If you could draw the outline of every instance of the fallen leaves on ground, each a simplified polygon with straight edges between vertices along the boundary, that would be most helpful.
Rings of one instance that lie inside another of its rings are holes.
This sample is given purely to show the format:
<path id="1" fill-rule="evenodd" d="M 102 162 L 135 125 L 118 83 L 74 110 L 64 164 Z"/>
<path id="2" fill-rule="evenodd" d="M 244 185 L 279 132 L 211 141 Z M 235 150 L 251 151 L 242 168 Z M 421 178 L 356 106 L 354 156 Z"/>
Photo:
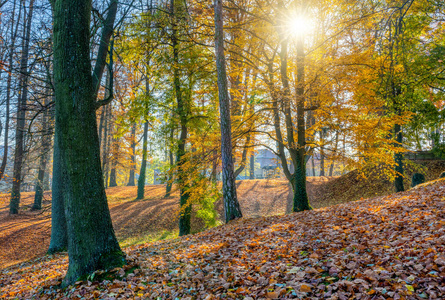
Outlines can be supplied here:
<path id="1" fill-rule="evenodd" d="M 395 189 L 393 182 L 382 175 L 381 169 L 375 167 L 364 171 L 355 170 L 328 182 L 320 186 L 316 197 L 311 205 L 316 208 L 334 205 L 371 197 L 384 196 L 394 193 Z M 407 190 L 411 184 L 411 177 L 414 173 L 419 172 L 425 175 L 426 180 L 430 181 L 438 178 L 441 173 L 445 170 L 445 160 L 420 160 L 412 161 L 408 160 L 405 166 L 405 174 L 404 185 Z M 363 174 L 367 178 L 362 178 Z"/>
<path id="2" fill-rule="evenodd" d="M 137 187 L 114 187 L 106 190 L 114 229 L 121 245 L 127 246 L 133 244 L 177 236 L 178 228 L 179 193 L 175 188 L 170 198 L 164 198 L 165 192 L 165 185 L 151 185 L 145 187 L 146 199 L 136 200 Z M 51 228 L 51 192 L 45 192 L 42 211 L 30 211 L 35 197 L 33 192 L 22 193 L 20 215 L 9 216 L 9 202 L 10 194 L 0 194 L 0 269 L 43 256 L 49 247 Z M 249 217 L 254 217 L 274 215 L 281 215 L 291 210 L 292 195 L 287 181 L 281 180 L 244 180 L 237 182 L 238 195 L 244 216 Z M 321 186 L 333 178 L 323 177 L 308 177 L 308 194 L 315 202 L 318 196 L 315 191 Z M 203 231 L 204 223 L 192 215 L 192 232 Z M 222 201 L 217 201 L 217 209 L 222 217 L 223 213 Z"/>
<path id="3" fill-rule="evenodd" d="M 96 280 L 101 274 L 91 276 L 89 281 L 79 282 L 63 291 L 54 287 L 61 279 L 67 263 L 64 256 L 48 257 L 2 271 L 0 275 L 1 294 L 5 297 L 24 299 L 34 298 L 43 299 L 127 299 L 273 299 L 299 298 L 314 299 L 444 299 L 445 292 L 445 179 L 417 187 L 407 192 L 289 215 L 241 220 L 194 235 L 174 240 L 133 246 L 126 249 L 130 264 L 124 268 L 113 270 L 116 275 L 114 280 Z"/>

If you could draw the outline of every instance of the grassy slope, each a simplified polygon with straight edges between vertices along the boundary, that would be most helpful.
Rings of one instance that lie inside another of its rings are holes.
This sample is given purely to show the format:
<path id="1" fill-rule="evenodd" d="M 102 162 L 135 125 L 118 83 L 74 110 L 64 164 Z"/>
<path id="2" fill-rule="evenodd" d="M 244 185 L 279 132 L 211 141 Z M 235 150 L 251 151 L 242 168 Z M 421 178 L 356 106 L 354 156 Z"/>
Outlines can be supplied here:
<path id="1" fill-rule="evenodd" d="M 66 268 L 67 259 L 64 255 L 49 256 L 0 272 L 0 289 L 3 297 L 35 298 L 114 298 L 175 299 L 175 297 L 187 299 L 210 299 L 251 297 L 256 299 L 299 298 L 316 299 L 330 297 L 337 299 L 378 299 L 382 298 L 401 299 L 443 299 L 445 295 L 444 283 L 445 269 L 445 180 L 437 180 L 408 191 L 384 197 L 378 197 L 306 212 L 287 215 L 245 219 L 211 229 L 195 235 L 167 241 L 132 246 L 126 249 L 130 262 L 130 267 L 114 270 L 115 280 L 103 280 L 102 274 L 89 282 L 79 282 L 75 287 L 63 291 L 50 287 L 59 282 Z"/>

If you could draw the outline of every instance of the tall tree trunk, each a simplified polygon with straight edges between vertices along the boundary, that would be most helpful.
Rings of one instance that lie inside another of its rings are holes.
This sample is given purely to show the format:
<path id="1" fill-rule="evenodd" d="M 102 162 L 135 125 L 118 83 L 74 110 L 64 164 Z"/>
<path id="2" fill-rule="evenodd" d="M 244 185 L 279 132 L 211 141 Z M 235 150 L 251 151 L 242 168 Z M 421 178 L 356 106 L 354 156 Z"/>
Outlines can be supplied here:
<path id="1" fill-rule="evenodd" d="M 101 110 L 99 122 L 98 132 L 99 144 L 101 147 L 102 143 L 102 133 L 104 130 L 104 125 L 105 113 L 107 108 L 108 107 L 104 106 L 99 110 Z"/>
<path id="2" fill-rule="evenodd" d="M 333 159 L 330 165 L 329 172 L 329 176 L 333 176 L 334 162 L 335 162 Z"/>
<path id="3" fill-rule="evenodd" d="M 67 225 L 64 206 L 64 194 L 65 177 L 63 173 L 64 172 L 61 153 L 61 149 L 59 134 L 59 127 L 56 119 L 53 152 L 53 163 L 52 186 L 52 195 L 51 218 L 51 238 L 48 253 L 54 253 L 67 250 L 68 248 Z"/>
<path id="4" fill-rule="evenodd" d="M 391 60 L 390 67 L 390 89 L 391 93 L 390 96 L 395 113 L 400 117 L 402 113 L 402 105 L 399 98 L 402 94 L 402 90 L 400 82 L 397 82 L 395 67 L 400 62 L 399 51 L 404 48 L 401 44 L 402 40 L 400 39 L 403 34 L 404 26 L 404 18 L 414 1 L 412 0 L 406 7 L 406 12 L 401 11 L 403 8 L 399 9 L 398 15 L 394 15 L 396 19 L 393 27 L 391 19 L 389 23 L 389 29 L 390 35 L 389 39 L 390 43 L 390 56 Z M 404 174 L 403 153 L 399 151 L 394 155 L 396 176 L 394 183 L 396 192 L 404 191 L 404 187 L 403 180 Z M 398 124 L 394 124 L 395 146 L 398 147 L 403 147 L 403 140 L 402 125 Z M 393 28 L 394 26 L 394 33 L 392 33 Z"/>
<path id="5" fill-rule="evenodd" d="M 255 179 L 255 156 L 252 154 L 251 153 L 250 160 L 250 164 L 249 175 L 249 179 Z"/>
<path id="6" fill-rule="evenodd" d="M 101 135 L 102 147 L 102 152 L 101 150 L 102 158 L 101 162 L 102 164 L 102 169 L 104 173 L 106 172 L 106 168 L 108 159 L 108 147 L 107 149 L 108 143 L 108 115 L 109 107 L 107 106 L 103 107 L 104 113 L 103 111 L 104 116 L 103 125 L 103 135 Z M 104 180 L 106 187 L 108 183 L 108 182 L 104 175 Z"/>
<path id="7" fill-rule="evenodd" d="M 111 167 L 110 176 L 109 187 L 116 187 L 117 185 L 117 172 L 116 168 L 117 168 L 118 155 L 119 147 L 118 140 L 117 138 L 113 138 L 112 141 L 112 146 L 113 150 L 112 152 Z"/>
<path id="8" fill-rule="evenodd" d="M 19 21 L 17 23 L 17 25 L 14 30 L 16 2 L 15 0 L 13 3 L 13 8 L 11 18 L 11 34 L 10 36 L 11 40 L 11 44 L 9 48 L 8 64 L 9 64 L 7 81 L 6 92 L 6 97 L 5 104 L 6 108 L 5 133 L 4 132 L 3 155 L 2 162 L 0 168 L 0 181 L 4 178 L 8 157 L 9 147 L 10 108 L 11 87 L 12 83 L 12 77 L 14 58 L 15 43 L 18 27 Z M 20 21 L 20 12 L 18 19 Z"/>
<path id="9" fill-rule="evenodd" d="M 90 48 L 90 20 L 92 5 L 90 0 L 52 0 L 54 23 L 54 69 L 56 104 L 56 121 L 62 166 L 64 174 L 64 187 L 63 191 L 65 216 L 67 221 L 67 229 L 69 266 L 63 285 L 72 284 L 81 277 L 100 269 L 109 269 L 121 266 L 125 263 L 124 255 L 120 248 L 114 233 L 106 197 L 102 175 L 96 117 L 97 101 L 91 73 Z"/>
<path id="10" fill-rule="evenodd" d="M 110 134 L 112 125 L 111 118 L 111 106 L 107 106 L 106 109 L 104 131 L 104 142 L 102 156 L 102 163 L 104 175 L 105 188 L 108 188 L 109 184 L 109 180 L 110 158 L 110 151 L 111 141 L 112 139 Z"/>
<path id="11" fill-rule="evenodd" d="M 224 51 L 223 11 L 222 0 L 214 0 L 215 22 L 215 49 L 216 55 L 217 77 L 220 111 L 221 143 L 222 165 L 223 189 L 223 193 L 225 217 L 226 222 L 242 217 L 240 206 L 237 198 L 232 151 L 231 127 L 230 114 L 230 104 L 228 94 L 228 90 L 226 69 Z"/>
<path id="12" fill-rule="evenodd" d="M 305 69 L 304 38 L 302 34 L 297 37 L 296 49 L 297 51 L 297 86 L 296 91 L 297 121 L 298 143 L 297 149 L 298 151 L 298 155 L 295 168 L 294 179 L 294 186 L 295 190 L 293 202 L 293 211 L 295 212 L 307 210 L 311 209 L 308 199 L 306 188 L 306 174 L 305 151 L 305 129 L 304 106 L 304 91 Z"/>
<path id="13" fill-rule="evenodd" d="M 113 161 L 112 163 L 110 172 L 109 183 L 108 187 L 116 187 L 117 185 L 117 180 L 116 167 Z"/>
<path id="14" fill-rule="evenodd" d="M 145 185 L 146 175 L 147 153 L 147 149 L 148 127 L 148 121 L 146 120 L 144 124 L 143 133 L 143 140 L 142 159 L 141 166 L 138 181 L 137 198 L 135 199 L 143 199 L 145 195 Z"/>
<path id="15" fill-rule="evenodd" d="M 314 154 L 312 154 L 311 157 L 311 161 L 312 173 L 314 177 L 316 176 L 315 167 Z"/>
<path id="16" fill-rule="evenodd" d="M 170 196 L 172 189 L 173 182 L 173 177 L 170 171 L 167 180 L 166 187 L 166 191 L 165 198 L 171 197 Z M 169 153 L 169 163 L 171 167 L 171 169 L 174 165 L 174 161 L 173 152 L 170 148 Z"/>
<path id="17" fill-rule="evenodd" d="M 324 152 L 322 148 L 320 148 L 320 171 L 319 176 L 325 176 L 325 161 Z"/>
<path id="18" fill-rule="evenodd" d="M 404 175 L 403 177 L 404 172 L 403 155 L 400 151 L 395 154 L 395 164 L 396 162 L 395 170 L 397 173 L 395 179 L 395 186 L 396 192 L 399 192 L 404 191 L 404 185 L 403 181 Z M 396 138 L 397 146 L 399 147 L 402 145 L 403 139 L 402 129 L 399 123 L 394 125 L 394 130 Z"/>
<path id="19" fill-rule="evenodd" d="M 182 124 L 181 127 L 181 132 L 179 140 L 177 156 L 178 170 L 178 183 L 180 190 L 180 204 L 181 210 L 179 218 L 179 236 L 186 235 L 190 233 L 191 226 L 190 222 L 191 218 L 191 212 L 192 206 L 189 202 L 189 195 L 188 191 L 189 187 L 188 181 L 188 177 L 183 167 L 184 163 L 185 147 L 187 137 L 188 129 L 186 125 Z"/>
<path id="20" fill-rule="evenodd" d="M 320 157 L 320 172 L 319 176 L 325 176 L 325 163 L 324 146 L 324 133 L 322 128 L 319 132 L 320 138 L 320 151 L 319 149 Z"/>
<path id="21" fill-rule="evenodd" d="M 38 210 L 42 208 L 43 190 L 44 181 L 47 163 L 50 150 L 51 142 L 51 133 L 49 121 L 49 113 L 48 108 L 45 108 L 42 119 L 42 130 L 40 158 L 38 173 L 38 176 L 35 187 L 35 192 L 34 203 L 31 210 Z M 44 103 L 46 104 L 46 100 Z"/>
<path id="22" fill-rule="evenodd" d="M 188 191 L 189 187 L 188 182 L 188 177 L 183 167 L 184 163 L 185 163 L 184 158 L 186 152 L 185 148 L 187 140 L 188 132 L 187 121 L 188 123 L 188 104 L 182 92 L 180 80 L 179 65 L 179 54 L 178 31 L 178 21 L 177 19 L 180 12 L 176 6 L 175 0 L 171 0 L 171 11 L 172 31 L 171 38 L 173 54 L 173 82 L 177 104 L 177 112 L 179 116 L 181 130 L 178 144 L 177 157 L 178 171 L 177 175 L 180 192 L 180 207 L 181 209 L 179 219 L 179 235 L 182 236 L 190 233 L 191 205 L 189 202 L 189 196 Z"/>
<path id="23" fill-rule="evenodd" d="M 290 102 L 290 91 L 287 73 L 287 67 L 288 39 L 284 37 L 282 32 L 281 34 L 282 38 L 280 56 L 280 67 L 281 79 L 284 91 L 283 102 L 288 145 L 288 151 L 291 157 L 294 168 L 294 172 L 290 174 L 287 164 L 286 158 L 284 154 L 283 140 L 280 132 L 278 142 L 280 148 L 281 164 L 287 168 L 282 168 L 292 187 L 293 193 L 293 211 L 305 210 L 305 206 L 300 204 L 307 200 L 306 185 L 305 162 L 304 156 L 305 144 L 304 104 L 304 58 L 302 37 L 297 37 L 297 97 L 296 101 L 297 111 L 297 143 L 295 142 L 294 133 L 294 124 Z M 277 104 L 275 104 L 274 112 L 276 121 L 275 122 L 276 133 L 279 131 L 279 116 Z M 271 66 L 269 66 L 269 73 L 273 72 Z M 282 2 L 280 0 L 280 6 L 284 9 Z"/>
<path id="24" fill-rule="evenodd" d="M 136 163 L 135 159 L 136 145 L 136 124 L 134 124 L 132 125 L 131 134 L 131 153 L 130 157 L 131 165 L 129 177 L 129 182 L 128 180 L 127 186 L 135 186 L 135 169 Z"/>
<path id="25" fill-rule="evenodd" d="M 281 163 L 283 171 L 288 181 L 292 184 L 292 175 L 289 168 L 287 161 L 282 133 L 281 130 L 281 120 L 278 105 L 278 99 L 274 84 L 273 85 L 274 80 L 274 76 L 273 63 L 270 61 L 267 66 L 268 70 L 269 79 L 267 84 L 271 95 L 272 101 L 273 122 L 277 141 L 277 153 Z M 283 60 L 281 60 L 281 64 L 283 64 Z"/>
<path id="26" fill-rule="evenodd" d="M 164 197 L 165 198 L 166 198 L 170 197 L 173 183 L 173 177 L 172 170 L 174 166 L 174 157 L 172 147 L 170 142 L 169 151 L 168 149 L 169 161 L 169 168 L 168 177 L 166 185 L 166 193 Z M 170 131 L 170 141 L 174 140 L 173 139 L 174 135 L 174 130 L 173 125 Z"/>
<path id="27" fill-rule="evenodd" d="M 304 105 L 304 53 L 303 36 L 297 37 L 297 87 L 296 92 L 297 122 L 297 132 L 298 136 L 296 144 L 294 136 L 294 122 L 290 102 L 290 91 L 287 73 L 287 55 L 288 39 L 282 29 L 280 32 L 281 45 L 280 54 L 280 73 L 283 86 L 283 101 L 287 140 L 287 149 L 290 155 L 294 169 L 293 173 L 290 172 L 284 150 L 284 141 L 281 133 L 280 122 L 281 124 L 278 106 L 278 97 L 273 85 L 273 75 L 274 73 L 272 61 L 268 64 L 269 81 L 268 85 L 272 95 L 273 100 L 272 104 L 274 117 L 274 124 L 278 145 L 278 155 L 281 161 L 283 167 L 283 171 L 289 181 L 293 191 L 293 212 L 310 209 L 306 189 L 306 181 L 305 140 Z M 286 10 L 282 1 L 278 2 L 282 13 Z"/>
<path id="28" fill-rule="evenodd" d="M 143 140 L 142 159 L 138 181 L 137 194 L 137 199 L 143 199 L 145 196 L 146 169 L 147 163 L 147 155 L 148 133 L 148 126 L 149 126 L 147 117 L 144 114 L 144 122 L 145 120 L 143 131 Z M 150 98 L 150 57 L 150 53 L 145 53 L 147 61 L 146 60 L 145 89 L 145 95 L 148 101 Z M 152 4 L 152 0 L 150 2 L 148 9 L 150 14 L 152 14 L 152 10 L 153 8 Z M 148 31 L 147 33 L 148 35 L 151 27 L 151 23 L 147 22 L 146 26 Z M 148 107 L 146 107 L 145 114 L 148 114 Z"/>
<path id="29" fill-rule="evenodd" d="M 19 95 L 17 103 L 16 143 L 14 157 L 13 180 L 10 203 L 10 214 L 18 214 L 20 202 L 20 190 L 22 179 L 22 171 L 24 151 L 24 137 L 26 113 L 26 106 L 28 94 L 28 84 L 29 74 L 28 65 L 29 51 L 30 37 L 32 22 L 34 0 L 31 0 L 29 5 L 28 14 L 25 18 L 23 48 L 20 65 L 19 88 Z"/>
<path id="30" fill-rule="evenodd" d="M 337 154 L 338 148 L 339 137 L 339 133 L 337 129 L 335 139 L 335 146 L 334 153 Z M 330 166 L 329 175 L 329 176 L 333 176 L 333 173 L 335 164 L 335 160 L 333 158 Z"/>

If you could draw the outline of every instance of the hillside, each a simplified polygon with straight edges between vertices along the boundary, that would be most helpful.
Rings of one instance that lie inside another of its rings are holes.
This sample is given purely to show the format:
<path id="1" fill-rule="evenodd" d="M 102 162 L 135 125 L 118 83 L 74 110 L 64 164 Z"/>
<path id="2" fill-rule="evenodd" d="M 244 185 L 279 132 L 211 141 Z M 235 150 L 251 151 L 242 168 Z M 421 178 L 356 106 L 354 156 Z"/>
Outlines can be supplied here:
<path id="1" fill-rule="evenodd" d="M 329 181 L 325 184 L 321 185 L 318 191 L 318 196 L 314 200 L 313 207 L 321 207 L 358 200 L 362 198 L 367 198 L 371 197 L 388 195 L 395 192 L 394 184 L 380 175 L 378 169 L 372 169 L 364 172 L 365 178 L 356 170 Z M 445 171 L 445 160 L 426 160 L 424 161 L 410 161 L 406 168 L 406 177 L 404 181 L 405 189 L 409 189 L 411 184 L 410 180 L 413 173 L 421 173 L 425 175 L 426 181 L 436 180 L 442 172 Z"/>
<path id="2" fill-rule="evenodd" d="M 177 223 L 179 196 L 177 191 L 168 199 L 163 198 L 165 191 L 165 185 L 155 186 L 146 186 L 145 199 L 141 200 L 135 200 L 137 187 L 117 187 L 107 189 L 110 210 L 116 234 L 120 243 L 124 247 L 145 242 L 177 237 Z M 44 199 L 44 208 L 42 212 L 30 212 L 34 193 L 22 193 L 22 212 L 17 216 L 8 216 L 9 194 L 0 195 L 0 269 L 35 258 L 43 256 L 48 248 L 50 240 L 50 193 L 46 192 Z M 354 171 L 340 177 L 307 177 L 308 194 L 312 207 L 319 208 L 370 197 L 387 195 L 393 192 L 393 184 L 372 174 L 366 179 L 359 179 L 358 172 Z M 237 182 L 238 195 L 243 213 L 246 218 L 253 218 L 284 214 L 292 210 L 292 193 L 286 180 L 244 180 Z M 427 180 L 436 179 L 445 168 L 445 161 L 424 161 L 423 165 Z M 198 232 L 204 229 L 203 222 L 194 218 L 192 232 Z M 216 206 L 222 221 L 223 208 L 220 200 Z M 406 172 L 411 176 L 413 167 Z M 406 179 L 405 186 L 409 187 L 410 182 Z M 415 169 L 420 170 L 418 165 Z"/>
<path id="3" fill-rule="evenodd" d="M 137 187 L 117 187 L 107 189 L 110 210 L 116 234 L 122 246 L 173 237 L 177 236 L 177 220 L 179 205 L 179 194 L 175 191 L 169 199 L 163 198 L 165 191 L 165 185 L 158 185 L 154 186 L 146 186 L 145 191 L 146 199 L 136 201 Z M 51 223 L 50 218 L 50 193 L 46 192 L 44 197 L 42 213 L 29 211 L 33 201 L 34 193 L 22 193 L 22 212 L 16 216 L 10 216 L 8 212 L 9 194 L 0 195 L 0 268 L 2 268 L 43 256 L 48 248 L 50 240 Z M 253 218 L 261 216 L 280 215 L 291 210 L 292 197 L 287 181 L 271 180 L 246 180 L 237 182 L 238 195 L 244 216 Z M 330 180 L 326 177 L 308 178 L 308 188 L 310 199 L 315 199 L 320 186 Z M 204 229 L 203 223 L 195 219 L 193 223 L 193 233 Z M 216 206 L 221 217 L 223 211 L 222 204 L 220 201 Z"/>
<path id="4" fill-rule="evenodd" d="M 0 288 L 3 296 L 27 299 L 33 297 L 41 299 L 72 298 L 79 297 L 109 299 L 141 298 L 152 299 L 206 299 L 235 298 L 254 299 L 298 298 L 317 299 L 325 298 L 338 299 L 443 299 L 445 295 L 444 283 L 445 269 L 445 180 L 436 180 L 405 192 L 290 215 L 243 219 L 190 236 L 167 241 L 132 246 L 125 249 L 131 265 L 107 274 L 98 273 L 88 281 L 78 283 L 73 287 L 63 290 L 51 287 L 59 283 L 67 266 L 67 258 L 63 255 L 47 256 L 0 272 Z"/>

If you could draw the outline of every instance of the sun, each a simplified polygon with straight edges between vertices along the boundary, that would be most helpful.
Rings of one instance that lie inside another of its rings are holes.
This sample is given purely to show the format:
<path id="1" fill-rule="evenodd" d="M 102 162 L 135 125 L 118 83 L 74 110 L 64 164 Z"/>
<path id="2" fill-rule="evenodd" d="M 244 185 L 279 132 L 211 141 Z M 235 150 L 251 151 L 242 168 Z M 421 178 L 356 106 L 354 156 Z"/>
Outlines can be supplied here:
<path id="1" fill-rule="evenodd" d="M 293 36 L 298 36 L 305 35 L 311 32 L 313 27 L 312 20 L 309 18 L 303 15 L 294 14 L 290 16 L 289 17 L 287 21 L 287 27 L 289 31 L 289 34 Z"/>

